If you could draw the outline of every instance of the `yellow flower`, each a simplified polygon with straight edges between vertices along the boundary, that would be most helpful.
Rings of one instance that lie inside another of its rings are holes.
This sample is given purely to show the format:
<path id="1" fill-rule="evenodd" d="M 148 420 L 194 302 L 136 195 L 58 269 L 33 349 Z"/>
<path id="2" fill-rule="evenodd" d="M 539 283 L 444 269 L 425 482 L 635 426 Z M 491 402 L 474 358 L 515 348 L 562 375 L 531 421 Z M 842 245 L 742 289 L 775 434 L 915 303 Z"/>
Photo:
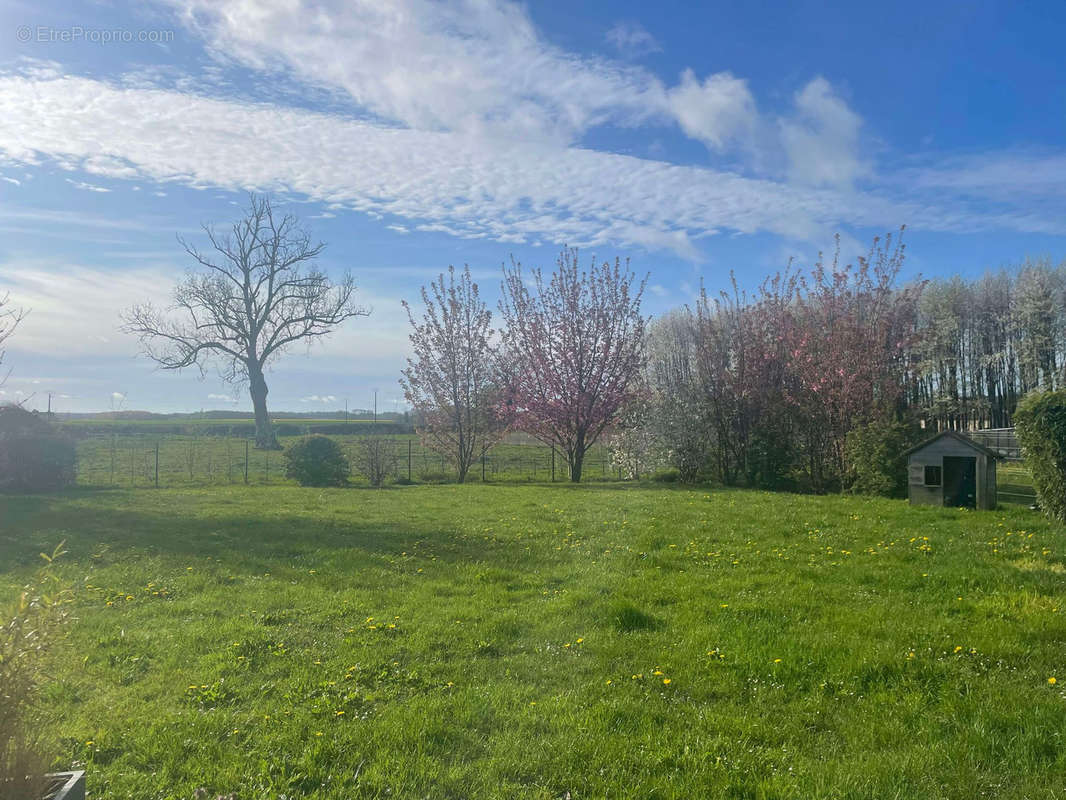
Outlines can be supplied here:
<path id="1" fill-rule="evenodd" d="M 777 659 L 774 659 L 774 663 L 781 663 L 783 659 L 779 658 L 775 658 Z"/>
<path id="2" fill-rule="evenodd" d="M 341 716 L 345 714 L 345 711 L 343 710 L 337 710 L 335 713 L 336 716 Z"/>
<path id="3" fill-rule="evenodd" d="M 583 643 L 584 639 L 579 637 L 579 638 L 576 639 L 576 642 L 579 644 Z"/>
<path id="4" fill-rule="evenodd" d="M 1048 678 L 1048 684 L 1051 685 L 1055 685 L 1057 682 L 1056 678 L 1052 676 Z"/>
<path id="5" fill-rule="evenodd" d="M 661 676 L 664 674 L 661 670 L 655 669 L 657 670 L 653 671 L 653 675 L 657 676 Z"/>
<path id="6" fill-rule="evenodd" d="M 668 685 L 671 683 L 671 679 L 669 678 L 663 678 L 663 683 L 664 685 Z"/>
<path id="7" fill-rule="evenodd" d="M 612 683 L 612 679 L 608 679 L 605 681 L 605 685 L 609 685 Z"/>
<path id="8" fill-rule="evenodd" d="M 957 653 L 958 653 L 963 649 L 962 646 L 957 646 L 954 648 L 954 652 Z"/>

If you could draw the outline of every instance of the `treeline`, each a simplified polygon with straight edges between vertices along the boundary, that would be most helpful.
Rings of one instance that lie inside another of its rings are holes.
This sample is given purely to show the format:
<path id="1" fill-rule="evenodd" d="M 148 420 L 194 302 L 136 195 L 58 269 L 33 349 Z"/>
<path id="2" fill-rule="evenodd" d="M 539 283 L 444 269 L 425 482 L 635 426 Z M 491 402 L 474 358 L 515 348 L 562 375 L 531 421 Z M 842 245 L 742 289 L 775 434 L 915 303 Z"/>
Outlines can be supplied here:
<path id="1" fill-rule="evenodd" d="M 612 441 L 617 462 L 633 475 L 669 464 L 681 480 L 709 479 L 731 484 L 824 491 L 855 490 L 899 494 L 905 471 L 899 457 L 909 444 L 940 429 L 1008 426 L 1019 398 L 1033 389 L 1060 386 L 1066 364 L 1066 267 L 1030 261 L 1019 268 L 992 273 L 970 283 L 959 278 L 901 283 L 904 248 L 889 236 L 853 265 L 842 264 L 837 255 L 804 273 L 790 268 L 768 278 L 755 292 L 744 292 L 734 279 L 730 290 L 714 295 L 704 291 L 697 302 L 664 315 L 649 325 L 644 392 L 621 418 Z"/>
<path id="2" fill-rule="evenodd" d="M 1048 260 L 1028 260 L 1019 267 L 991 272 L 972 282 L 957 277 L 929 282 L 924 288 L 918 310 L 918 338 L 910 354 L 905 398 L 908 407 L 935 429 L 967 429 L 1011 426 L 1019 399 L 1037 388 L 1052 389 L 1062 388 L 1066 372 L 1066 262 L 1055 267 Z"/>

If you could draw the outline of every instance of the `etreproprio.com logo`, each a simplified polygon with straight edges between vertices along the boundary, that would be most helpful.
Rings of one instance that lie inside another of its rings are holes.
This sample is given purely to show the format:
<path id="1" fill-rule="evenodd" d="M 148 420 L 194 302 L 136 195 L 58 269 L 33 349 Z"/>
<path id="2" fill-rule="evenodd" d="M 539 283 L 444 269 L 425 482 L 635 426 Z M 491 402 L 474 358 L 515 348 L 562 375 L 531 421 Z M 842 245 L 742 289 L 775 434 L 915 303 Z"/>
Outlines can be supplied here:
<path id="1" fill-rule="evenodd" d="M 88 28 L 80 26 L 74 26 L 62 28 L 49 26 L 37 26 L 21 25 L 16 30 L 16 37 L 20 42 L 31 43 L 57 43 L 61 44 L 85 42 L 95 44 L 168 43 L 174 41 L 174 30 L 160 29 Z"/>

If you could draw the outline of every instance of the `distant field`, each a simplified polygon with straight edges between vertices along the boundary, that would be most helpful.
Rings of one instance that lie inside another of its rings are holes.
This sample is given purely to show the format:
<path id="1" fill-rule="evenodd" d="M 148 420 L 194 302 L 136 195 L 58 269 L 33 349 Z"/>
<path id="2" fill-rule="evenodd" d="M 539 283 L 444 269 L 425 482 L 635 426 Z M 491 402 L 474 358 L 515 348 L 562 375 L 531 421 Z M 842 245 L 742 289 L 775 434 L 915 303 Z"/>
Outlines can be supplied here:
<path id="1" fill-rule="evenodd" d="M 878 798 L 1049 800 L 1066 796 L 1066 552 L 1062 528 L 1023 508 L 986 512 L 910 506 L 901 501 L 614 484 L 579 486 L 418 486 L 380 490 L 237 486 L 194 490 L 79 490 L 52 496 L 0 498 L 0 600 L 11 600 L 44 551 L 66 538 L 70 550 L 60 576 L 79 587 L 70 641 L 54 660 L 44 692 L 46 727 L 64 765 L 85 764 L 93 797 L 189 800 L 197 786 L 246 798 L 498 798 L 544 800 L 602 798 Z"/>
<path id="2" fill-rule="evenodd" d="M 158 486 L 163 487 L 244 484 L 286 484 L 282 451 L 255 450 L 248 436 L 160 433 L 95 434 L 77 437 L 77 483 L 82 486 L 109 487 L 155 487 L 158 447 Z M 539 443 L 521 444 L 508 441 L 490 450 L 485 458 L 484 469 L 479 461 L 471 471 L 469 480 L 507 481 L 550 480 L 552 473 L 552 450 Z M 393 478 L 438 481 L 450 479 L 455 471 L 440 454 L 422 446 L 417 436 L 410 434 L 383 434 L 376 428 L 374 435 L 386 436 L 393 445 L 390 472 Z M 606 447 L 597 446 L 588 454 L 584 476 L 590 480 L 607 480 L 621 477 L 611 463 Z M 330 436 L 339 442 L 353 463 L 352 481 L 357 484 L 364 480 L 359 470 L 359 442 L 364 437 L 353 433 Z M 565 460 L 556 453 L 554 474 L 557 480 L 566 480 Z M 282 447 L 290 447 L 297 437 L 279 437 Z"/>

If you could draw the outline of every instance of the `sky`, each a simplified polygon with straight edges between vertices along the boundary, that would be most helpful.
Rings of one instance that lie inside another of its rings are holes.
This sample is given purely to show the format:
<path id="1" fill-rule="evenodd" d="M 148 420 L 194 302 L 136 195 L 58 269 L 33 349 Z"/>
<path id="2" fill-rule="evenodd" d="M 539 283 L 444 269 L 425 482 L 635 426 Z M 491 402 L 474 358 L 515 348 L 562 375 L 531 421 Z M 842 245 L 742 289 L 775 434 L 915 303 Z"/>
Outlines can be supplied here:
<path id="1" fill-rule="evenodd" d="M 408 322 L 400 304 L 450 265 L 468 264 L 492 306 L 498 296 L 501 264 L 511 259 L 550 270 L 562 245 L 579 246 L 583 259 L 629 258 L 635 272 L 649 275 L 644 309 L 650 316 L 691 301 L 702 281 L 713 292 L 725 286 L 732 270 L 747 287 L 794 260 L 808 265 L 839 236 L 845 260 L 865 252 L 872 238 L 906 225 L 907 278 L 978 274 L 1031 256 L 1066 257 L 1066 11 L 1062 2 L 629 2 L 544 2 L 388 0 L 154 0 L 94 3 L 0 0 L 0 291 L 31 312 L 8 343 L 0 399 L 61 411 L 250 409 L 247 392 L 209 373 L 160 371 L 138 354 L 138 343 L 119 329 L 123 311 L 146 300 L 165 307 L 174 284 L 192 267 L 177 238 L 204 245 L 203 224 L 225 226 L 239 218 L 249 192 L 267 192 L 327 245 L 318 263 L 332 275 L 351 270 L 371 315 L 350 320 L 325 341 L 283 355 L 268 373 L 271 408 L 292 411 L 368 407 L 375 388 L 382 411 L 405 407 L 397 380 L 408 351 Z"/>

